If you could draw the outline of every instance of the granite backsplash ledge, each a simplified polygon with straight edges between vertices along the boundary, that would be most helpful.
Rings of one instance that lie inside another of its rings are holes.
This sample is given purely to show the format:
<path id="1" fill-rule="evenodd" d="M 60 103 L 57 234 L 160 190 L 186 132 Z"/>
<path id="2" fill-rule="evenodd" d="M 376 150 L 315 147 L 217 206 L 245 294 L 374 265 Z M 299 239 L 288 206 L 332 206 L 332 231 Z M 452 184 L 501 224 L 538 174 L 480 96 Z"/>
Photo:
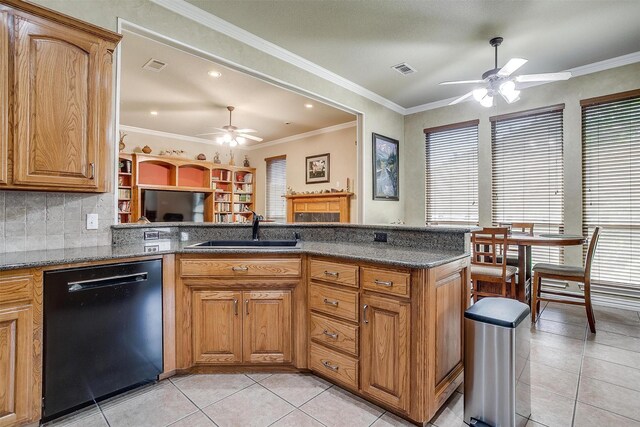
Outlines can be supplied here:
<path id="1" fill-rule="evenodd" d="M 292 239 L 297 232 L 302 241 L 339 242 L 374 244 L 374 233 L 379 232 L 386 233 L 388 242 L 379 244 L 392 246 L 469 252 L 469 234 L 472 228 L 452 227 L 416 227 L 337 224 L 281 224 L 265 223 L 260 225 L 260 238 L 264 240 L 275 239 Z M 250 224 L 155 223 L 148 225 L 127 224 L 112 226 L 112 241 L 114 245 L 125 245 L 143 242 L 145 231 L 159 231 L 161 239 L 179 240 L 181 232 L 188 233 L 188 241 L 201 242 L 212 240 L 251 239 L 252 229 Z"/>

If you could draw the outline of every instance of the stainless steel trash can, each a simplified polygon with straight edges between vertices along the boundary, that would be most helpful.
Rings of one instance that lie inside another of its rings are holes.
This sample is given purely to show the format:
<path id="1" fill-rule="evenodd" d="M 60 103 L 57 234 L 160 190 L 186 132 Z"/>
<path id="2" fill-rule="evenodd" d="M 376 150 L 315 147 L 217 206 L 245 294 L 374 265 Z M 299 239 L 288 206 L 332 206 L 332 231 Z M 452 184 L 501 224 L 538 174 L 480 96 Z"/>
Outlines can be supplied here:
<path id="1" fill-rule="evenodd" d="M 528 419 L 531 413 L 530 386 L 517 380 L 521 378 L 530 378 L 529 373 L 530 323 L 525 321 L 531 312 L 526 304 L 508 298 L 484 298 L 469 308 L 465 313 L 464 421 L 471 426 L 516 427 L 516 414 Z"/>

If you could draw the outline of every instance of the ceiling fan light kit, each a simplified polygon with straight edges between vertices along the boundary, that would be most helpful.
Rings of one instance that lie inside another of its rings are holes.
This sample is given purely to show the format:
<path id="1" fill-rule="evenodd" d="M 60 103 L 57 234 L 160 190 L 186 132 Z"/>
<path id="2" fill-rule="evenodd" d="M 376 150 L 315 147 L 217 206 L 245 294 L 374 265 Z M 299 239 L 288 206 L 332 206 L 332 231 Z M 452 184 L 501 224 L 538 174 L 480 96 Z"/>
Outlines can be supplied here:
<path id="1" fill-rule="evenodd" d="M 218 135 L 215 140 L 219 145 L 227 144 L 231 147 L 234 147 L 245 144 L 247 139 L 250 139 L 254 141 L 260 142 L 264 139 L 253 135 L 248 134 L 258 132 L 255 130 L 246 128 L 240 129 L 232 124 L 232 113 L 236 107 L 230 106 L 226 108 L 229 112 L 229 124 L 224 126 L 221 128 L 216 128 L 219 132 L 200 134 L 198 136 Z"/>
<path id="2" fill-rule="evenodd" d="M 441 85 L 467 84 L 483 85 L 476 88 L 451 102 L 449 105 L 454 105 L 472 97 L 483 106 L 488 108 L 494 106 L 494 99 L 498 94 L 509 104 L 516 102 L 520 99 L 520 91 L 516 83 L 533 82 L 548 82 L 566 80 L 572 76 L 570 72 L 547 73 L 526 75 L 511 76 L 511 75 L 529 61 L 522 58 L 511 58 L 502 68 L 498 68 L 498 48 L 503 41 L 503 37 L 496 37 L 489 41 L 490 45 L 495 48 L 495 55 L 494 68 L 483 73 L 481 80 L 467 80 L 442 82 Z"/>

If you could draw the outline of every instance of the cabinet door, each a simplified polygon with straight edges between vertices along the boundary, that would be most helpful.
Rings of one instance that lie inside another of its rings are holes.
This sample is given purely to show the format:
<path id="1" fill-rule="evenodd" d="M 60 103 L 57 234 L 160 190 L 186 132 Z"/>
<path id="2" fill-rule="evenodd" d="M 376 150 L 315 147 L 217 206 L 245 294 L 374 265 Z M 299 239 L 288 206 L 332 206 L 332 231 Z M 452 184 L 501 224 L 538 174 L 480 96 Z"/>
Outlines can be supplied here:
<path id="1" fill-rule="evenodd" d="M 243 350 L 245 363 L 283 363 L 291 361 L 292 336 L 291 325 L 291 291 L 287 290 L 281 291 L 256 291 L 244 292 L 244 339 Z"/>
<path id="2" fill-rule="evenodd" d="M 7 149 L 9 141 L 9 65 L 9 29 L 8 12 L 5 10 L 0 10 L 0 184 L 7 184 L 7 162 L 8 156 Z"/>
<path id="3" fill-rule="evenodd" d="M 15 36 L 15 123 L 13 176 L 16 184 L 90 190 L 98 188 L 98 160 L 100 137 L 108 125 L 101 102 L 107 102 L 101 89 L 105 72 L 102 41 L 98 38 L 77 30 L 26 15 L 16 14 L 14 18 Z"/>
<path id="4" fill-rule="evenodd" d="M 242 359 L 242 318 L 239 307 L 242 299 L 242 292 L 220 291 L 194 291 L 192 303 L 193 324 L 192 328 L 193 338 L 193 359 L 195 363 L 222 364 L 239 363 Z"/>
<path id="5" fill-rule="evenodd" d="M 362 296 L 361 361 L 361 384 L 362 392 L 389 404 L 402 411 L 409 411 L 409 382 L 410 332 L 410 305 L 393 299 L 367 295 Z"/>
<path id="6" fill-rule="evenodd" d="M 0 426 L 17 425 L 29 419 L 32 399 L 37 398 L 32 393 L 32 371 L 33 309 L 31 305 L 0 310 Z"/>

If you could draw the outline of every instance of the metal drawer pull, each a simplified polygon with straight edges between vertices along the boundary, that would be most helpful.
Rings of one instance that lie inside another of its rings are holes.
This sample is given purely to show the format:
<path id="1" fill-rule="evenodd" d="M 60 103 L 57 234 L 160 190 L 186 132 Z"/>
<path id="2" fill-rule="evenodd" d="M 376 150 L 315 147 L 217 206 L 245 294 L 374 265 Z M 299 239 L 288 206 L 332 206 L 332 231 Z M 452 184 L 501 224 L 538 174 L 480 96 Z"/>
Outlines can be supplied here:
<path id="1" fill-rule="evenodd" d="M 334 371 L 337 372 L 340 366 L 332 365 L 330 361 L 322 361 L 322 363 L 325 367 Z"/>
<path id="2" fill-rule="evenodd" d="M 236 299 L 233 300 L 234 308 L 234 313 L 237 317 L 238 313 L 238 300 Z"/>
<path id="3" fill-rule="evenodd" d="M 367 310 L 369 306 L 366 304 L 364 304 L 363 309 L 363 321 L 368 324 L 369 322 L 367 318 Z"/>
<path id="4" fill-rule="evenodd" d="M 95 163 L 91 162 L 90 164 L 89 162 L 90 170 L 90 174 L 89 179 L 93 180 L 95 177 Z"/>
<path id="5" fill-rule="evenodd" d="M 374 283 L 377 285 L 389 287 L 392 287 L 393 285 L 393 281 L 383 281 L 376 279 L 375 278 Z"/>
<path id="6" fill-rule="evenodd" d="M 233 266 L 232 269 L 232 271 L 248 271 L 249 267 L 245 266 Z"/>
<path id="7" fill-rule="evenodd" d="M 332 333 L 325 329 L 322 333 L 327 336 L 331 338 L 336 339 L 338 338 L 338 334 L 336 333 Z"/>
<path id="8" fill-rule="evenodd" d="M 339 276 L 339 272 L 324 271 L 324 274 L 327 276 L 329 276 L 337 278 Z"/>
<path id="9" fill-rule="evenodd" d="M 336 307 L 338 306 L 339 302 L 334 300 L 330 300 L 326 298 L 323 299 L 325 300 L 323 300 L 326 305 L 330 305 Z"/>

